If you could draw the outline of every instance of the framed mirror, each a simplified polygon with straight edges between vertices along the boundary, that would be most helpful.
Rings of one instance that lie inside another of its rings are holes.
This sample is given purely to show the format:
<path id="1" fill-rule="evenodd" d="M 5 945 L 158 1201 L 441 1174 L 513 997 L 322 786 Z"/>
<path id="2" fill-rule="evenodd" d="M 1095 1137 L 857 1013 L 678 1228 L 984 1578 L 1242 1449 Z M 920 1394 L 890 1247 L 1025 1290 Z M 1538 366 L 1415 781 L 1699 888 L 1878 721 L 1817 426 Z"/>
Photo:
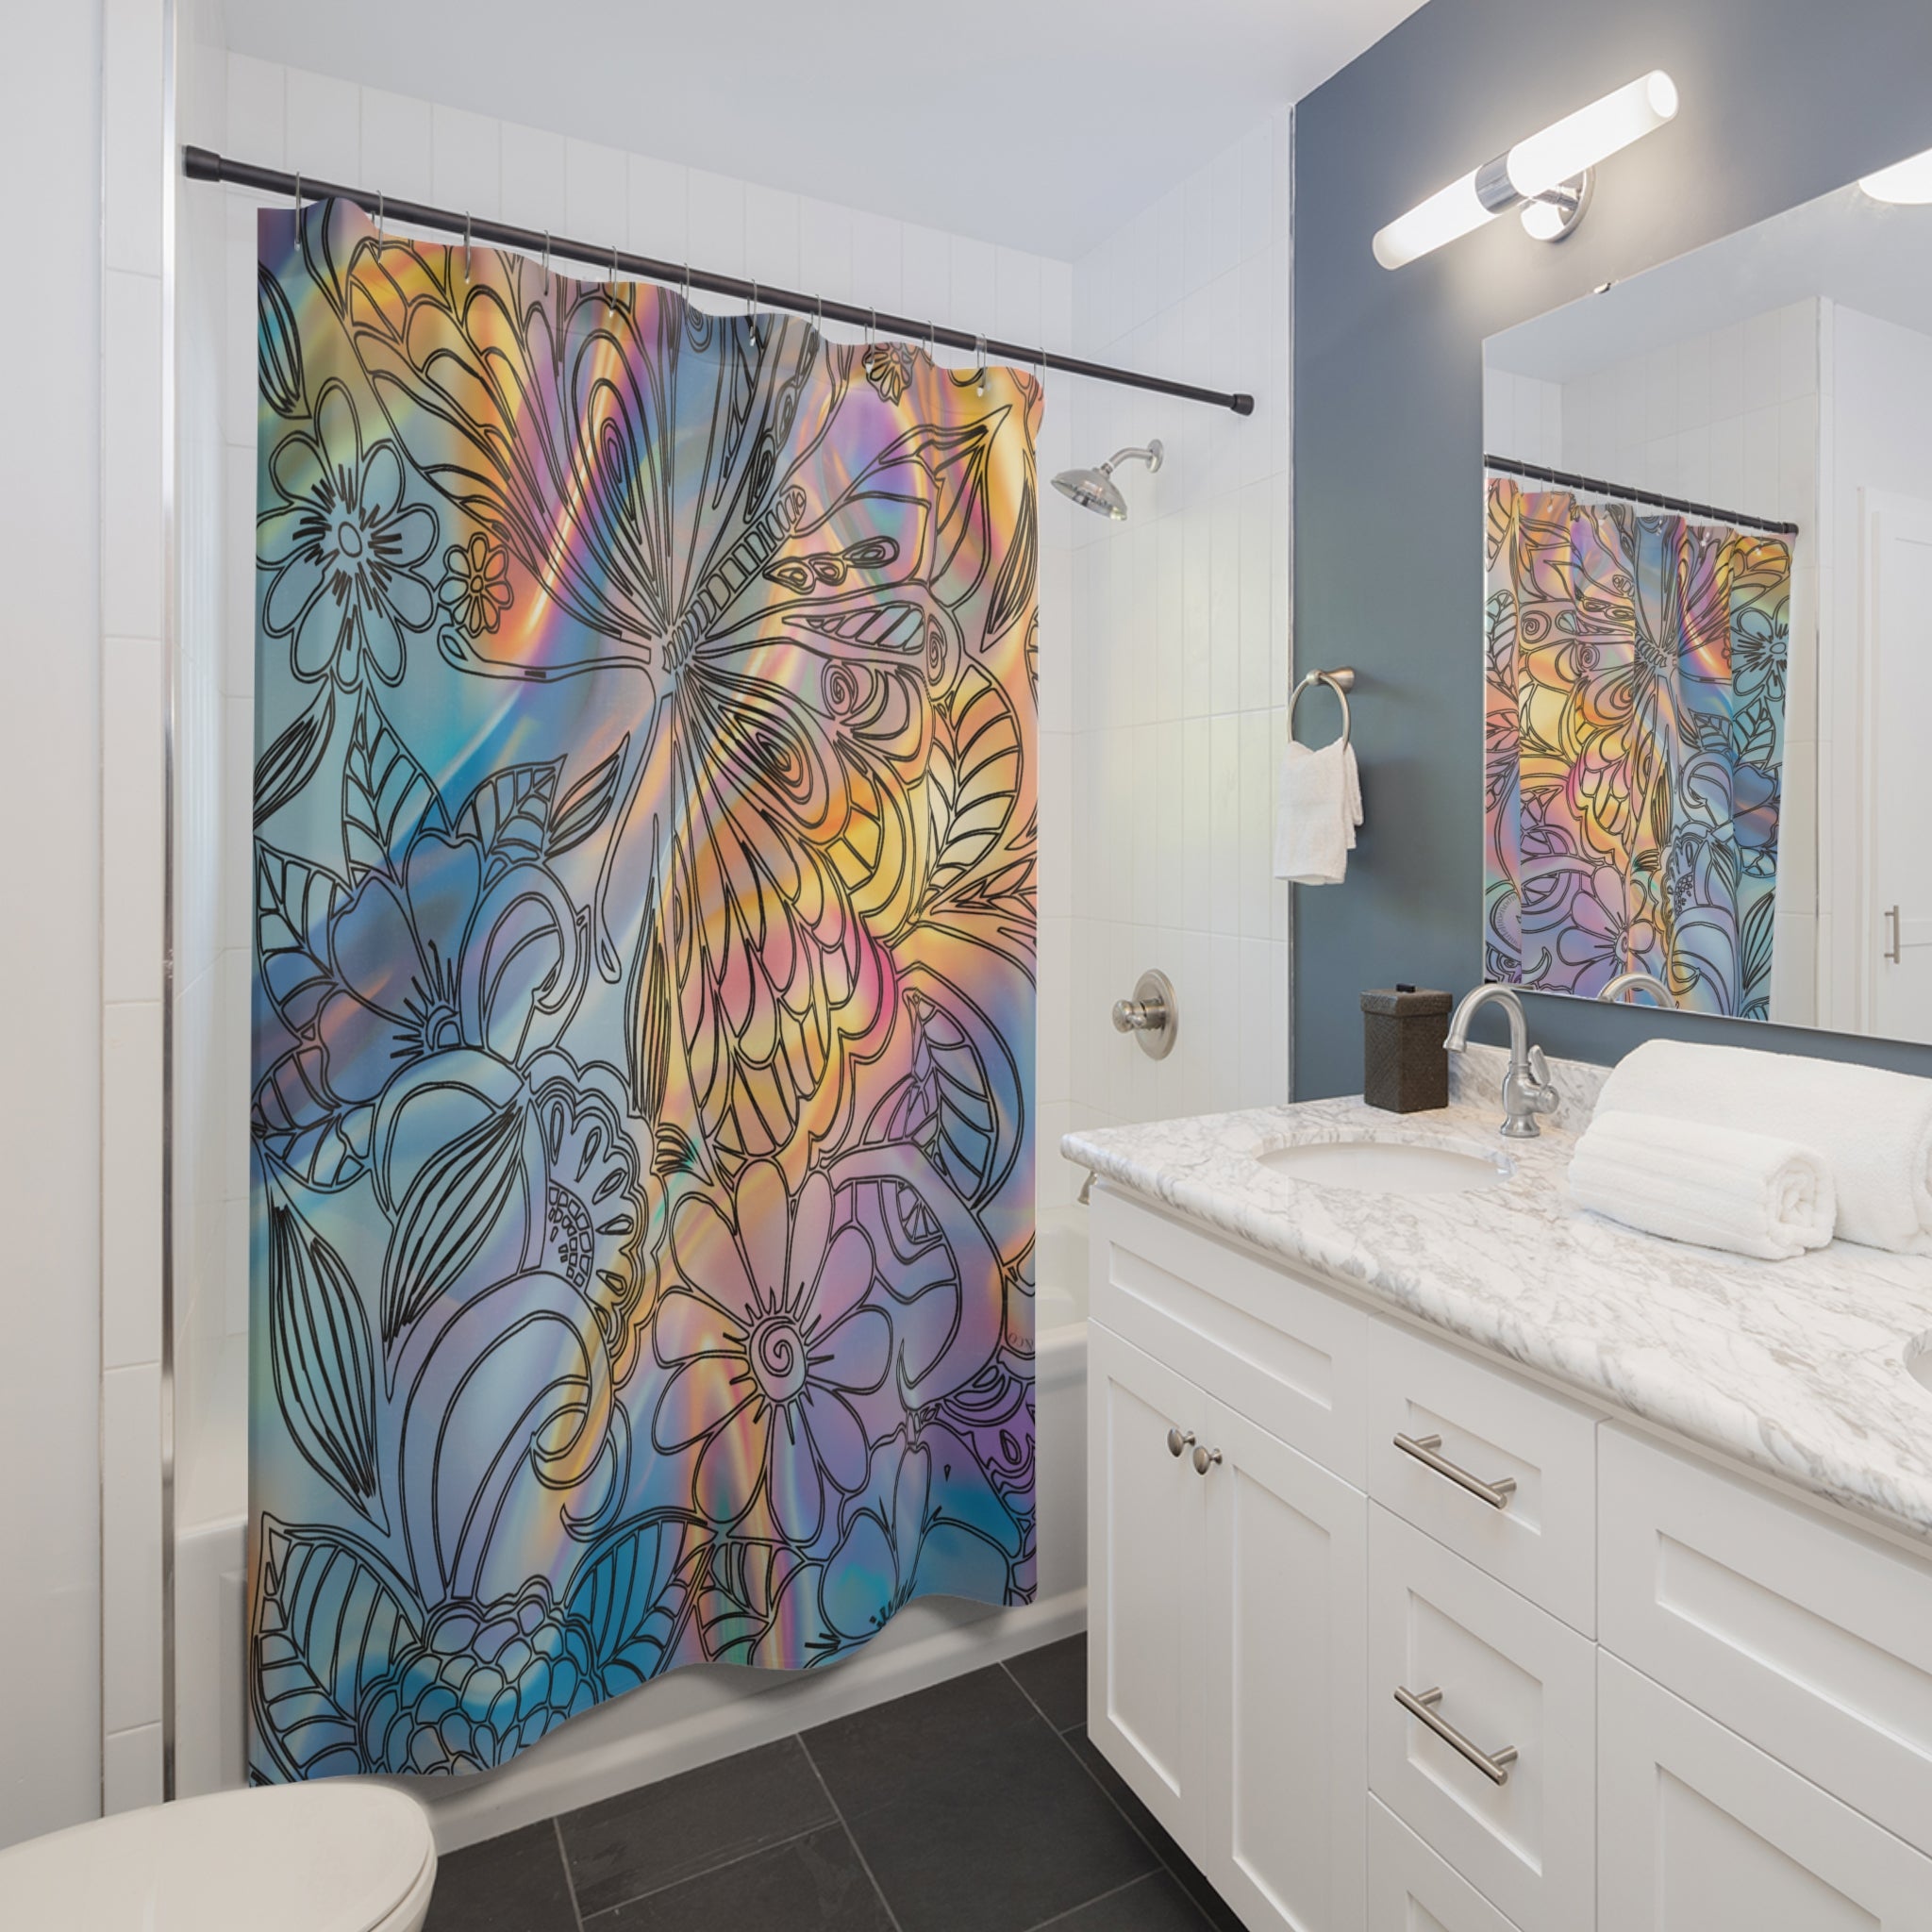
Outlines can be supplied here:
<path id="1" fill-rule="evenodd" d="M 1932 155 L 1845 188 L 1492 338 L 1485 344 L 1485 978 L 1576 997 L 1637 999 L 1738 1018 L 1932 1042 Z"/>

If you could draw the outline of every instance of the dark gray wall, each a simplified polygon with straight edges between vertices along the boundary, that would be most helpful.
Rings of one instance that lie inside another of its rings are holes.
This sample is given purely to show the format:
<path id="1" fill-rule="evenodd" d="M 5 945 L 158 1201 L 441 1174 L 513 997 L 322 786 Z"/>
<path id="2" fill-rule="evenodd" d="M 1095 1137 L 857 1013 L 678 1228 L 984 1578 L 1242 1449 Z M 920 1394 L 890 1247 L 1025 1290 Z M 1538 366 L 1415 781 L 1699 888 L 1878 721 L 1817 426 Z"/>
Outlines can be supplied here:
<path id="1" fill-rule="evenodd" d="M 1295 648 L 1298 670 L 1352 662 L 1362 675 L 1354 702 L 1367 818 L 1343 887 L 1294 890 L 1293 1083 L 1300 1098 L 1358 1090 L 1362 1066 L 1357 991 L 1401 979 L 1462 991 L 1478 976 L 1481 958 L 1481 349 L 1484 337 L 1932 145 L 1932 0 L 1432 0 L 1298 108 L 1295 125 L 1294 278 Z M 1532 242 L 1512 216 L 1392 274 L 1375 265 L 1369 243 L 1375 229 L 1440 186 L 1591 99 L 1658 65 L 1671 73 L 1682 95 L 1677 120 L 1606 164 L 1585 225 L 1561 247 Z M 1742 1023 L 1658 1018 L 1545 995 L 1529 1001 L 1533 1035 L 1553 1054 L 1607 1063 L 1653 1031 L 1932 1071 L 1932 1050 Z"/>

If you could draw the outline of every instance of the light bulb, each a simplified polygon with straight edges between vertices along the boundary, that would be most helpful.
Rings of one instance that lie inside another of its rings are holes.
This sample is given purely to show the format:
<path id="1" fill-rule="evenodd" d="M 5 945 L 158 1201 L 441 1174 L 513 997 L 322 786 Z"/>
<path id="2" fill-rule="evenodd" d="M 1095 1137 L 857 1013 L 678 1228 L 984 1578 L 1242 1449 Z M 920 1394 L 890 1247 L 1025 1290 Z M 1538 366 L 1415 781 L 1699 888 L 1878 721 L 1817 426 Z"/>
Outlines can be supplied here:
<path id="1" fill-rule="evenodd" d="M 1862 178 L 1858 185 L 1864 193 L 1880 202 L 1900 205 L 1932 204 L 1932 149 Z"/>
<path id="2" fill-rule="evenodd" d="M 1473 173 L 1441 190 L 1376 233 L 1373 244 L 1375 259 L 1386 269 L 1395 269 L 1475 229 L 1493 217 L 1494 210 L 1485 208 L 1475 192 L 1476 173 Z"/>
<path id="3" fill-rule="evenodd" d="M 1443 189 L 1376 233 L 1373 245 L 1376 261 L 1393 270 L 1474 230 L 1518 202 L 1532 203 L 1583 175 L 1601 161 L 1673 119 L 1678 110 L 1678 92 L 1668 75 L 1657 69 L 1520 142 L 1503 156 Z M 1580 208 L 1574 194 L 1566 208 L 1524 211 L 1524 228 L 1539 239 L 1554 240 L 1574 225 Z"/>
<path id="4" fill-rule="evenodd" d="M 1574 178 L 1674 118 L 1678 108 L 1678 93 L 1669 75 L 1658 69 L 1519 142 L 1509 150 L 1506 163 L 1510 183 L 1524 199 L 1533 199 Z"/>

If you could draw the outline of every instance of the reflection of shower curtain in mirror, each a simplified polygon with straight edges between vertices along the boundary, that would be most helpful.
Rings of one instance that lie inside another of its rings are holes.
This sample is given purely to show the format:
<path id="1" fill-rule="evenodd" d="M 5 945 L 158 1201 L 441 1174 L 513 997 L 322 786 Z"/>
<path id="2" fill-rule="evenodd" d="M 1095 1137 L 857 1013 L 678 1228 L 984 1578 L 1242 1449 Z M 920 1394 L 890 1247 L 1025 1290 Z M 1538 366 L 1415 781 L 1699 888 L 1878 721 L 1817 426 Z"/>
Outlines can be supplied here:
<path id="1" fill-rule="evenodd" d="M 1486 978 L 1590 996 L 1627 969 L 1657 974 L 1686 1009 L 1761 1019 L 1769 1017 L 1791 558 L 1786 541 L 1552 491 L 1528 491 L 1506 476 L 1489 481 L 1486 628 Z"/>
<path id="2" fill-rule="evenodd" d="M 249 1698 L 256 1776 L 487 1769 L 585 1707 L 688 1661 L 808 1667 L 847 1655 L 918 1594 L 1024 1602 L 1034 1584 L 1032 1316 L 1037 381 L 1008 369 L 948 372 L 906 346 L 831 347 L 800 320 L 710 318 L 656 287 L 575 282 L 514 255 L 385 239 L 352 207 L 260 216 Z"/>

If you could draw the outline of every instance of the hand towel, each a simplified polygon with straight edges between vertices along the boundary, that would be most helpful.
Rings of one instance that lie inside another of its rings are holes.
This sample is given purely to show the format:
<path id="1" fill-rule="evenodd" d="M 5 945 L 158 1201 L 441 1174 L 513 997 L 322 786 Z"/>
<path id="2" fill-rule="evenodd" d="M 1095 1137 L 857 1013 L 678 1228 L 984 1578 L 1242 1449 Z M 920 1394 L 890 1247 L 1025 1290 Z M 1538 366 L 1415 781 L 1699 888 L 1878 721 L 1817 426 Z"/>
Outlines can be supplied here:
<path id="1" fill-rule="evenodd" d="M 1838 1202 L 1838 1234 L 1841 1239 L 1900 1253 L 1932 1254 L 1932 1081 L 1866 1066 L 1725 1047 L 1652 1039 L 1641 1045 L 1612 1070 L 1598 1098 L 1595 1116 L 1630 1111 L 1713 1126 L 1740 1126 L 1817 1150 L 1829 1167 Z"/>
<path id="2" fill-rule="evenodd" d="M 1753 1132 L 1632 1112 L 1599 1113 L 1575 1145 L 1568 1175 L 1572 1203 L 1651 1234 L 1768 1259 L 1789 1258 L 1832 1239 L 1836 1203 L 1831 1173 L 1822 1155 L 1790 1141 Z"/>
<path id="3" fill-rule="evenodd" d="M 1274 847 L 1274 876 L 1309 885 L 1341 883 L 1345 876 L 1348 852 L 1354 848 L 1362 815 L 1358 771 L 1352 745 L 1341 740 L 1313 750 L 1291 740 L 1281 763 Z"/>

